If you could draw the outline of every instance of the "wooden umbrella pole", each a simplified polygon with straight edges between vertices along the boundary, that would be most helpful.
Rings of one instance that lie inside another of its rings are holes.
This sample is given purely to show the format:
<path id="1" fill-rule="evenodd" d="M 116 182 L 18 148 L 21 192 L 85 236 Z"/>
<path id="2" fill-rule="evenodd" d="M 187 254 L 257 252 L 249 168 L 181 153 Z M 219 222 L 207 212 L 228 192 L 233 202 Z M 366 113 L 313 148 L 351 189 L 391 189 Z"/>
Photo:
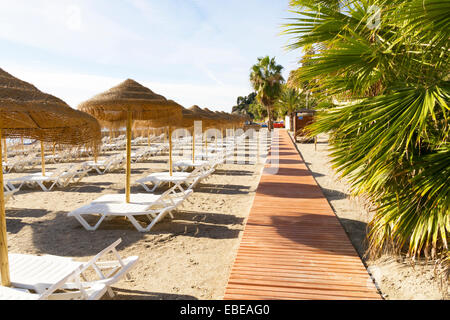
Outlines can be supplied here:
<path id="1" fill-rule="evenodd" d="M 132 119 L 132 115 L 131 111 L 128 111 L 127 114 L 127 154 L 126 175 L 126 203 L 130 203 L 130 187 L 131 167 L 131 133 Z"/>
<path id="2" fill-rule="evenodd" d="M 1 284 L 4 286 L 11 286 L 9 269 L 8 254 L 6 223 L 5 208 L 4 192 L 3 183 L 3 172 L 2 161 L 0 161 L 0 187 L 1 185 L 0 192 L 0 266 Z M 0 159 L 2 159 L 2 148 L 0 148 Z M 0 128 L 0 140 L 2 133 Z"/>
<path id="3" fill-rule="evenodd" d="M 151 146 L 150 135 L 150 128 L 148 128 L 147 131 L 148 144 L 149 148 Z"/>
<path id="4" fill-rule="evenodd" d="M 169 137 L 169 169 L 170 175 L 171 177 L 173 172 L 172 163 L 172 130 L 170 126 L 169 127 L 168 131 Z"/>
<path id="5" fill-rule="evenodd" d="M 192 160 L 194 164 L 195 161 L 195 126 L 193 130 L 192 141 Z"/>
<path id="6" fill-rule="evenodd" d="M 94 163 L 97 163 L 98 158 L 98 154 L 99 148 L 95 146 L 94 142 L 92 145 L 93 150 L 92 148 L 93 151 Z"/>
<path id="7" fill-rule="evenodd" d="M 7 146 L 6 139 L 1 140 L 3 141 L 4 153 L 4 162 L 7 163 Z"/>
<path id="8" fill-rule="evenodd" d="M 45 155 L 44 144 L 42 140 L 41 141 L 41 161 L 42 171 L 42 175 L 45 176 Z"/>

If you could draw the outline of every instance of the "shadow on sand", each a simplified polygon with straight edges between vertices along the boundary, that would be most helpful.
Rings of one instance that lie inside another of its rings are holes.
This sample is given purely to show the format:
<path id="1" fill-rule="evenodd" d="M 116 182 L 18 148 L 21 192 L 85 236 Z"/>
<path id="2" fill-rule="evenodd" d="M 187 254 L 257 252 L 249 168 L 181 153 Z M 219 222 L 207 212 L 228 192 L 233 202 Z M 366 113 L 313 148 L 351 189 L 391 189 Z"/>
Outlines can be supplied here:
<path id="1" fill-rule="evenodd" d="M 106 293 L 102 300 L 199 300 L 195 297 L 190 295 L 182 295 L 166 293 L 158 292 L 154 292 L 135 290 L 131 290 L 119 288 L 113 288 L 114 292 L 117 295 L 111 299 Z"/>
<path id="2" fill-rule="evenodd" d="M 7 224 L 8 232 L 17 233 L 26 225 L 32 226 L 33 232 L 33 242 L 36 249 L 47 254 L 65 256 L 81 257 L 94 255 L 119 238 L 123 238 L 118 248 L 120 250 L 129 247 L 141 240 L 146 238 L 153 242 L 155 237 L 168 235 L 172 237 L 178 235 L 200 238 L 223 239 L 233 239 L 239 237 L 241 229 L 231 229 L 225 225 L 243 225 L 244 218 L 218 213 L 199 213 L 187 211 L 174 211 L 174 220 L 167 216 L 154 226 L 150 232 L 146 233 L 138 232 L 128 220 L 122 217 L 113 217 L 104 221 L 96 231 L 86 231 L 74 218 L 66 216 L 66 212 L 46 213 L 55 215 L 54 219 L 29 224 L 24 224 L 20 218 L 8 219 Z M 85 218 L 91 225 L 95 223 L 98 217 Z M 45 214 L 40 210 L 38 214 Z M 142 220 L 148 223 L 147 218 Z M 136 217 L 139 222 L 141 217 Z"/>
<path id="3" fill-rule="evenodd" d="M 236 194 L 247 194 L 251 191 L 249 186 L 236 185 L 230 184 L 223 185 L 202 183 L 202 184 L 197 185 L 195 189 L 196 192 L 206 193 L 223 194 L 231 195 Z"/>

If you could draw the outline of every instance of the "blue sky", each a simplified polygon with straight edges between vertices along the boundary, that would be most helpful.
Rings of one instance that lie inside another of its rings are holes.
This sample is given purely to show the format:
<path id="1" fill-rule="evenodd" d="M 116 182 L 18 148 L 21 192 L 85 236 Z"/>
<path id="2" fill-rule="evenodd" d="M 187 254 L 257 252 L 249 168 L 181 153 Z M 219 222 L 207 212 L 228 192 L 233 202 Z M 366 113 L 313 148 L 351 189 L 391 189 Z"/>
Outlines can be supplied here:
<path id="1" fill-rule="evenodd" d="M 0 67 L 17 77 L 32 83 L 41 90 L 60 97 L 73 107 L 96 94 L 108 89 L 126 79 L 131 78 L 147 86 L 154 91 L 187 107 L 196 104 L 216 110 L 230 111 L 238 96 L 250 94 L 249 70 L 259 56 L 269 55 L 276 57 L 277 62 L 285 67 L 284 75 L 287 79 L 290 70 L 294 69 L 300 57 L 300 52 L 286 51 L 285 47 L 290 37 L 279 35 L 282 25 L 292 14 L 288 12 L 288 0 L 70 0 L 16 0 L 0 2 Z"/>

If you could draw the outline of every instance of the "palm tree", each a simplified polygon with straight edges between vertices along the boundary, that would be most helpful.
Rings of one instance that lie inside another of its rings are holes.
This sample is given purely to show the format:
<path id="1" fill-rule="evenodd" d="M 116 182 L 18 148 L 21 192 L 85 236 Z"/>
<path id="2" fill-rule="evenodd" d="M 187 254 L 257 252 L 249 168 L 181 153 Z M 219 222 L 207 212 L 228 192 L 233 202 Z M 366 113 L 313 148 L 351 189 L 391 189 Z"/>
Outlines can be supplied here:
<path id="1" fill-rule="evenodd" d="M 368 195 L 376 208 L 369 232 L 369 251 L 374 257 L 388 248 L 400 253 L 406 248 L 410 256 L 442 257 L 448 261 L 448 240 L 450 232 L 450 168 L 449 117 L 450 85 L 449 76 L 450 56 L 450 2 L 435 0 L 314 1 L 308 0 L 291 0 L 291 6 L 300 14 L 290 23 L 285 25 L 285 33 L 292 35 L 291 49 L 313 46 L 317 49 L 313 56 L 313 63 L 298 69 L 295 76 L 303 80 L 315 80 L 318 88 L 336 97 L 344 98 L 350 102 L 338 107 L 333 107 L 319 115 L 318 121 L 311 127 L 313 136 L 324 132 L 329 132 L 334 168 L 351 182 L 353 195 Z M 371 4 L 381 9 L 381 20 L 374 24 Z"/>
<path id="2" fill-rule="evenodd" d="M 253 119 L 257 120 L 255 121 L 260 121 L 264 120 L 265 117 L 267 117 L 267 109 L 256 101 L 255 102 L 249 105 L 249 112 L 253 115 Z"/>
<path id="3" fill-rule="evenodd" d="M 257 94 L 257 101 L 266 108 L 269 120 L 268 126 L 269 130 L 273 130 L 273 116 L 272 112 L 273 106 L 277 98 L 281 91 L 282 84 L 284 80 L 281 73 L 284 68 L 280 65 L 276 64 L 275 59 L 268 56 L 262 58 L 258 58 L 258 62 L 251 68 L 250 81 Z"/>
<path id="4" fill-rule="evenodd" d="M 300 107 L 305 104 L 305 100 L 302 94 L 298 92 L 298 90 L 289 87 L 284 85 L 281 93 L 278 99 L 275 104 L 275 108 L 276 108 L 279 116 L 282 117 L 286 115 L 290 116 L 294 111 Z"/>

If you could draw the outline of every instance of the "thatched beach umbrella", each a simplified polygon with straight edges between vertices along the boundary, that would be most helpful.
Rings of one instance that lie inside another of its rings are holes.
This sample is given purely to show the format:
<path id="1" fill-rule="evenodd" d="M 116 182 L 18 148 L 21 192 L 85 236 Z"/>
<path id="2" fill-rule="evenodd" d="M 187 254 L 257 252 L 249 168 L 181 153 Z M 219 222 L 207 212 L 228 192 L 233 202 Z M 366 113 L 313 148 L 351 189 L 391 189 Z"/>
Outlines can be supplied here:
<path id="1" fill-rule="evenodd" d="M 211 116 L 216 122 L 216 126 L 219 130 L 220 129 L 222 135 L 222 139 L 226 138 L 225 137 L 224 130 L 228 125 L 228 120 L 223 117 L 220 113 L 213 111 L 207 108 L 204 108 L 203 111 Z"/>
<path id="2" fill-rule="evenodd" d="M 199 115 L 190 110 L 183 107 L 182 112 L 182 118 L 178 124 L 177 123 L 177 127 L 187 129 L 192 128 L 192 158 L 194 162 L 195 160 L 195 121 L 199 120 Z"/>
<path id="3" fill-rule="evenodd" d="M 207 129 L 214 128 L 218 127 L 219 124 L 216 118 L 211 114 L 202 109 L 199 106 L 195 105 L 188 109 L 194 113 L 197 120 L 202 122 L 202 138 L 204 133 Z M 206 149 L 208 145 L 208 138 L 206 135 L 205 139 Z M 194 158 L 195 148 L 194 150 L 193 148 L 193 160 Z M 195 140 L 195 132 L 193 132 L 193 136 Z M 192 145 L 195 146 L 195 144 Z"/>
<path id="4" fill-rule="evenodd" d="M 222 115 L 217 112 L 211 110 L 207 108 L 204 108 L 203 111 L 207 113 L 214 119 L 215 119 L 217 125 L 222 129 L 226 127 L 228 122 L 228 119 L 225 119 Z"/>
<path id="5" fill-rule="evenodd" d="M 71 108 L 63 101 L 55 97 L 40 91 L 32 85 L 16 78 L 0 68 L 0 136 L 10 139 L 21 138 L 35 139 L 45 142 L 76 146 L 81 145 L 90 145 L 96 150 L 101 138 L 100 127 L 97 121 L 89 115 Z M 4 194 L 3 181 L 3 172 L 0 161 L 0 269 L 2 285 L 10 286 L 9 268 L 7 248 L 7 239 Z M 0 147 L 0 159 L 2 151 Z"/>
<path id="6" fill-rule="evenodd" d="M 222 118 L 224 122 L 224 126 L 223 127 L 225 130 L 227 137 L 229 133 L 228 129 L 232 128 L 233 127 L 232 120 L 229 116 L 229 115 L 222 111 L 216 111 L 215 113 L 220 117 Z"/>
<path id="7" fill-rule="evenodd" d="M 195 105 L 189 108 L 189 110 L 193 112 L 194 112 L 195 116 L 197 117 L 198 121 L 202 121 L 202 128 L 207 128 L 205 129 L 217 127 L 218 123 L 217 119 L 211 114 L 202 109 L 199 106 Z"/>
<path id="8" fill-rule="evenodd" d="M 246 119 L 247 118 L 243 115 L 238 113 L 231 113 L 231 114 L 235 119 L 236 123 L 238 127 L 243 127 L 245 123 Z"/>
<path id="9" fill-rule="evenodd" d="M 171 154 L 172 146 L 172 133 L 173 129 L 178 128 L 184 128 L 188 129 L 194 126 L 194 123 L 197 119 L 194 113 L 180 105 L 182 117 L 178 119 L 178 121 L 164 119 L 156 120 L 141 120 L 135 121 L 134 126 L 135 130 L 143 129 L 169 127 L 170 125 L 169 134 L 169 157 L 170 175 L 172 175 L 172 152 Z"/>
<path id="10" fill-rule="evenodd" d="M 155 120 L 166 124 L 170 127 L 170 123 L 176 123 L 182 118 L 181 106 L 175 102 L 157 94 L 133 80 L 127 78 L 127 80 L 105 92 L 97 95 L 85 102 L 79 105 L 78 109 L 86 112 L 103 121 L 112 122 L 118 125 L 125 125 L 127 129 L 127 158 L 126 181 L 126 202 L 129 203 L 130 199 L 131 152 L 131 138 L 132 120 Z"/>
<path id="11" fill-rule="evenodd" d="M 167 129 L 167 135 L 169 146 L 169 173 L 172 177 L 173 169 L 173 159 L 172 155 L 173 151 L 173 144 L 172 135 L 174 130 L 179 126 L 183 124 L 184 121 L 187 125 L 186 120 L 183 120 L 183 109 L 186 110 L 186 109 L 177 103 L 171 100 L 167 100 L 174 106 L 176 106 L 179 112 L 176 116 L 170 117 L 158 118 L 142 122 L 147 126 L 153 128 L 162 128 Z M 184 114 L 186 115 L 186 111 Z"/>

